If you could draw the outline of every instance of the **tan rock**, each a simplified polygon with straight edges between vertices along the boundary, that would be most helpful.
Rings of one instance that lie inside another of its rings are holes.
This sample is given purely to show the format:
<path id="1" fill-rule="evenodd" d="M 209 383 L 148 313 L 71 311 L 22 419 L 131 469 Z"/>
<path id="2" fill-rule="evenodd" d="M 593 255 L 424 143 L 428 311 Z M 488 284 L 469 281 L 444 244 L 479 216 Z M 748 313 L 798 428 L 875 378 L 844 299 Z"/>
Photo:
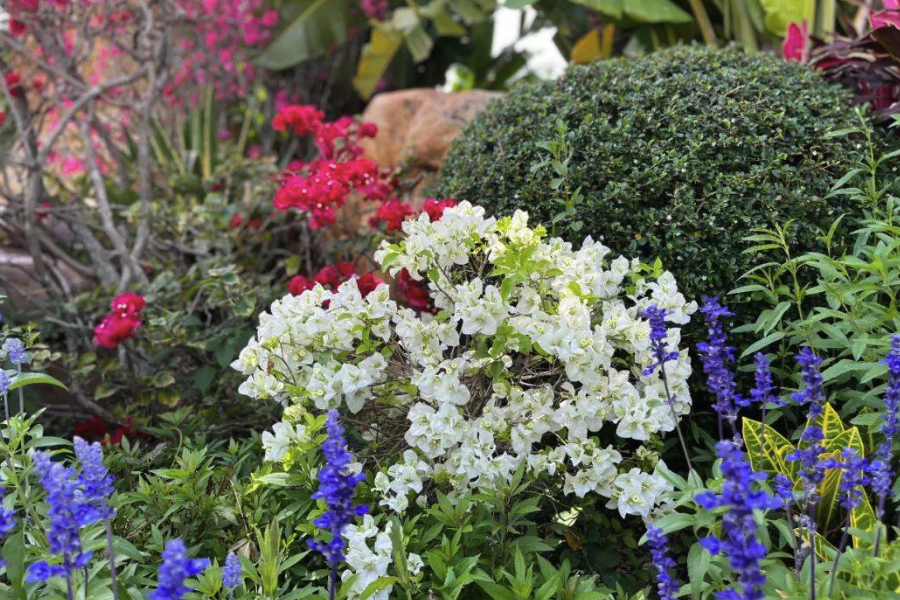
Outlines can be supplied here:
<path id="1" fill-rule="evenodd" d="M 409 89 L 375 95 L 363 113 L 362 120 L 376 124 L 379 132 L 374 139 L 365 139 L 361 143 L 366 155 L 385 168 L 404 168 L 404 181 L 412 190 L 402 193 L 402 200 L 419 209 L 425 198 L 424 190 L 436 179 L 438 171 L 453 141 L 488 103 L 503 94 L 482 90 L 448 93 L 433 89 Z M 366 202 L 355 196 L 351 197 L 338 213 L 338 229 L 345 235 L 366 230 L 369 217 L 377 211 L 378 203 Z"/>
<path id="2" fill-rule="evenodd" d="M 405 166 L 411 169 L 428 172 L 435 171 L 440 167 L 453 141 L 467 124 L 501 93 L 481 90 L 447 93 L 431 89 L 413 89 L 380 94 L 373 98 L 363 115 L 363 119 L 375 123 L 380 131 L 374 139 L 365 141 L 364 149 L 368 155 L 383 166 Z"/>

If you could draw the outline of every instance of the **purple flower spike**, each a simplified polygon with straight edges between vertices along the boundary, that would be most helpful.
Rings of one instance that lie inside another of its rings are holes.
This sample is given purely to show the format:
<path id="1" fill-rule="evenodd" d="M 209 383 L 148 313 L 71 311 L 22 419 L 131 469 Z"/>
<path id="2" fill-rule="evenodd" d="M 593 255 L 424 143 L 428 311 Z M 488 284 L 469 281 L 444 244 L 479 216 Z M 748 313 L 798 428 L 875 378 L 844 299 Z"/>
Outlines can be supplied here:
<path id="1" fill-rule="evenodd" d="M 158 585 L 157 589 L 149 595 L 150 600 L 180 600 L 194 589 L 185 585 L 185 580 L 200 575 L 210 564 L 209 559 L 192 559 L 187 557 L 187 550 L 183 542 L 178 539 L 168 541 L 162 554 L 163 562 L 159 570 Z"/>
<path id="2" fill-rule="evenodd" d="M 748 405 L 748 402 L 737 393 L 734 376 L 728 364 L 735 360 L 735 348 L 726 344 L 727 340 L 722 319 L 734 315 L 722 304 L 717 296 L 703 298 L 704 306 L 699 310 L 704 316 L 708 332 L 708 341 L 699 343 L 697 348 L 702 357 L 703 369 L 707 377 L 707 386 L 717 398 L 713 406 L 719 417 L 719 430 L 720 440 L 723 436 L 722 423 L 727 421 L 736 434 L 735 424 L 738 407 Z"/>
<path id="3" fill-rule="evenodd" d="M 356 517 L 364 515 L 368 512 L 368 507 L 363 505 L 354 505 L 353 498 L 355 488 L 365 477 L 363 473 L 357 474 L 351 473 L 349 467 L 352 457 L 346 449 L 344 430 L 340 423 L 337 411 L 333 410 L 328 413 L 327 428 L 327 440 L 322 444 L 327 464 L 318 473 L 319 489 L 312 497 L 316 499 L 323 499 L 327 506 L 327 511 L 313 521 L 316 526 L 331 531 L 331 539 L 323 543 L 312 540 L 308 542 L 312 549 L 322 553 L 333 568 L 345 559 L 345 542 L 342 536 L 344 528 Z"/>
<path id="4" fill-rule="evenodd" d="M 722 507 L 729 508 L 722 521 L 722 538 L 710 537 L 700 540 L 701 545 L 713 554 L 722 553 L 729 558 L 731 568 L 737 573 L 740 590 L 730 589 L 718 594 L 717 598 L 731 600 L 764 600 L 763 587 L 767 581 L 760 567 L 760 560 L 766 556 L 766 548 L 756 539 L 757 525 L 753 511 L 783 508 L 783 502 L 778 500 L 762 489 L 754 489 L 754 482 L 765 480 L 766 474 L 753 471 L 738 441 L 727 440 L 717 443 L 717 455 L 723 459 L 721 467 L 724 479 L 721 495 L 717 496 L 711 492 L 706 492 L 695 497 L 698 504 L 707 509 Z"/>
<path id="5" fill-rule="evenodd" d="M 660 600 L 674 600 L 680 589 L 680 582 L 672 576 L 671 571 L 675 569 L 676 565 L 675 561 L 670 557 L 667 538 L 661 529 L 651 524 L 647 530 L 647 538 L 651 551 L 653 562 L 657 570 L 658 592 Z"/>

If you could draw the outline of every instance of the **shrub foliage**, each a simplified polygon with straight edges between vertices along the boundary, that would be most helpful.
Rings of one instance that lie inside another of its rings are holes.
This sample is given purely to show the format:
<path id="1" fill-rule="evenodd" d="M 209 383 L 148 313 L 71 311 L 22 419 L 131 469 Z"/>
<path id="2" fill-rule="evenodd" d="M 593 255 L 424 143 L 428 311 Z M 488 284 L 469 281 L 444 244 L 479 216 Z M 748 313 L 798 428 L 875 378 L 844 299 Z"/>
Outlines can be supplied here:
<path id="1" fill-rule="evenodd" d="M 440 196 L 475 201 L 497 215 L 527 209 L 535 220 L 555 224 L 556 232 L 576 242 L 590 234 L 616 251 L 650 260 L 659 255 L 689 296 L 725 290 L 750 266 L 753 257 L 743 254 L 743 238 L 756 228 L 796 218 L 798 248 L 810 248 L 819 227 L 827 228 L 840 213 L 856 213 L 857 201 L 847 196 L 826 197 L 833 184 L 845 171 L 849 140 L 826 138 L 829 132 L 856 125 L 846 93 L 803 67 L 765 55 L 746 55 L 734 49 L 716 51 L 696 48 L 677 48 L 640 59 L 602 61 L 572 69 L 556 83 L 523 84 L 482 113 L 453 145 L 435 192 Z"/>

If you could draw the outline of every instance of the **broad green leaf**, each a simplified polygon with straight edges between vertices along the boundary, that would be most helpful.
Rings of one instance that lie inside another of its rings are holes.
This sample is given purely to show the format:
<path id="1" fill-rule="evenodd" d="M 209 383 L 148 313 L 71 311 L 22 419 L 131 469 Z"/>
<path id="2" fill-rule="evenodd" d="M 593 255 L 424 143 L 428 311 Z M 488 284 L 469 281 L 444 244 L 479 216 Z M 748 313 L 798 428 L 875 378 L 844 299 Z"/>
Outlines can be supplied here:
<path id="1" fill-rule="evenodd" d="M 30 385 L 41 384 L 48 384 L 67 389 L 63 383 L 51 376 L 41 373 L 25 372 L 27 373 L 18 373 L 11 378 L 9 388 L 11 390 Z"/>
<path id="2" fill-rule="evenodd" d="M 821 561 L 828 561 L 833 559 L 837 549 L 825 538 L 817 532 L 814 535 L 814 542 L 816 554 Z M 800 529 L 795 529 L 795 533 L 803 542 L 808 544 L 808 530 L 804 528 Z"/>
<path id="3" fill-rule="evenodd" d="M 784 36 L 790 23 L 799 23 L 811 21 L 810 9 L 816 5 L 808 0 L 759 0 L 765 14 L 765 24 L 770 33 L 780 36 Z"/>
<path id="4" fill-rule="evenodd" d="M 794 480 L 797 468 L 795 463 L 788 463 L 785 459 L 786 455 L 795 449 L 791 442 L 774 429 L 757 421 L 744 417 L 742 423 L 742 431 L 752 469 L 759 472 L 765 472 L 772 475 L 783 474 Z M 763 436 L 765 444 L 764 452 L 760 450 L 763 443 Z"/>
<path id="5" fill-rule="evenodd" d="M 688 23 L 693 22 L 693 18 L 691 14 L 685 11 L 670 0 L 624 0 L 623 5 L 625 15 L 637 21 L 651 23 Z"/>
<path id="6" fill-rule="evenodd" d="M 506 0 L 503 4 L 504 7 L 510 9 L 521 9 L 535 4 L 539 0 Z"/>
<path id="7" fill-rule="evenodd" d="M 345 43 L 348 27 L 347 0 L 296 0 L 293 4 L 299 6 L 298 13 L 266 49 L 259 58 L 260 65 L 268 69 L 279 70 L 289 68 L 308 60 L 325 54 L 330 47 Z"/>
<path id="8" fill-rule="evenodd" d="M 711 554 L 697 542 L 691 546 L 688 554 L 687 563 L 689 578 L 691 585 L 691 593 L 694 598 L 698 598 L 705 577 L 711 561 Z"/>
<path id="9" fill-rule="evenodd" d="M 820 527 L 826 532 L 839 525 L 841 517 L 841 509 L 839 491 L 839 487 L 842 479 L 843 471 L 839 469 L 826 469 L 823 480 L 819 488 L 820 500 L 816 506 L 817 522 Z"/>
<path id="10" fill-rule="evenodd" d="M 387 25 L 379 25 L 372 29 L 370 40 L 363 48 L 356 74 L 353 79 L 353 85 L 357 92 L 365 99 L 371 96 L 394 57 L 403 42 L 403 34 Z M 384 266 L 385 269 L 391 261 L 386 258 Z M 397 258 L 392 254 L 391 259 Z"/>
<path id="11" fill-rule="evenodd" d="M 823 443 L 826 452 L 834 452 L 839 453 L 845 448 L 851 448 L 855 450 L 860 457 L 865 457 L 865 447 L 860 434 L 856 427 L 852 427 L 834 436 L 826 436 Z"/>
<path id="12" fill-rule="evenodd" d="M 757 341 L 746 349 L 741 356 L 742 358 L 753 354 L 759 351 L 775 342 L 780 340 L 785 336 L 784 332 L 776 331 Z"/>
<path id="13" fill-rule="evenodd" d="M 850 524 L 852 528 L 867 531 L 872 531 L 876 524 L 876 516 L 867 496 L 864 491 L 862 498 L 862 503 L 851 512 Z M 869 546 L 864 542 L 857 536 L 853 534 L 852 538 L 853 544 L 856 548 Z"/>
<path id="14" fill-rule="evenodd" d="M 572 0 L 574 3 L 579 4 L 596 11 L 607 17 L 614 19 L 621 19 L 623 15 L 623 3 L 631 1 L 629 0 Z"/>

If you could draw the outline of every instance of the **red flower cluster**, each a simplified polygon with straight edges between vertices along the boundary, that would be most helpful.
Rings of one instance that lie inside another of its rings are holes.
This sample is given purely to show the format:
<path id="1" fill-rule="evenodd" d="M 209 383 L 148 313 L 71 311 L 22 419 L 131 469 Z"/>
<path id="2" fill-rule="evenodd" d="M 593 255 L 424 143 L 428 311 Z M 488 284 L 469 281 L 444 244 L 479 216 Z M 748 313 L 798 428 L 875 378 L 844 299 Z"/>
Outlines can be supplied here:
<path id="1" fill-rule="evenodd" d="M 442 217 L 445 210 L 457 205 L 457 201 L 454 199 L 435 199 L 429 198 L 424 201 L 423 210 L 429 217 L 432 222 L 439 221 Z"/>
<path id="2" fill-rule="evenodd" d="M 292 295 L 297 296 L 314 288 L 317 283 L 327 289 L 336 290 L 345 280 L 354 279 L 362 296 L 365 297 L 384 282 L 372 273 L 367 273 L 361 276 L 356 275 L 355 266 L 348 262 L 339 262 L 334 265 L 329 265 L 319 270 L 311 280 L 301 275 L 294 276 L 288 283 L 288 290 Z"/>
<path id="3" fill-rule="evenodd" d="M 290 128 L 295 135 L 302 136 L 318 131 L 322 124 L 324 117 L 324 113 L 312 106 L 300 105 L 294 105 L 282 108 L 275 117 L 272 122 L 272 126 L 275 131 L 284 131 Z"/>
<path id="4" fill-rule="evenodd" d="M 384 201 L 392 195 L 394 184 L 388 173 L 383 172 L 374 161 L 361 157 L 363 152 L 359 140 L 377 135 L 377 127 L 370 123 L 360 123 L 348 117 L 343 117 L 333 122 L 323 122 L 324 114 L 312 106 L 290 105 L 281 108 L 272 123 L 274 129 L 281 131 L 289 130 L 298 135 L 313 134 L 321 156 L 308 164 L 297 161 L 292 163 L 282 177 L 281 185 L 272 201 L 275 208 L 281 210 L 296 208 L 309 213 L 309 225 L 313 230 L 335 223 L 335 211 L 345 203 L 351 192 L 355 190 L 367 200 Z"/>
<path id="5" fill-rule="evenodd" d="M 370 224 L 373 228 L 377 227 L 379 222 L 385 222 L 387 231 L 398 231 L 402 228 L 402 224 L 405 219 L 410 216 L 416 214 L 410 205 L 401 201 L 396 199 L 392 199 L 379 206 L 377 213 L 370 220 Z"/>
<path id="6" fill-rule="evenodd" d="M 132 336 L 134 332 L 142 323 L 140 315 L 146 304 L 145 299 L 139 294 L 132 292 L 126 292 L 115 297 L 111 303 L 111 310 L 94 329 L 94 344 L 106 348 L 113 348 Z"/>
<path id="7" fill-rule="evenodd" d="M 80 437 L 88 441 L 100 441 L 104 445 L 121 445 L 122 439 L 127 438 L 131 440 L 145 438 L 147 434 L 133 427 L 133 417 L 126 418 L 121 425 L 110 432 L 107 423 L 101 418 L 93 415 L 91 418 L 75 425 L 74 432 L 75 436 Z"/>
<path id="8" fill-rule="evenodd" d="M 407 269 L 403 268 L 397 275 L 396 280 L 397 289 L 402 293 L 408 305 L 415 310 L 435 314 L 437 310 L 428 292 L 427 284 L 423 281 L 418 281 L 412 278 Z"/>

